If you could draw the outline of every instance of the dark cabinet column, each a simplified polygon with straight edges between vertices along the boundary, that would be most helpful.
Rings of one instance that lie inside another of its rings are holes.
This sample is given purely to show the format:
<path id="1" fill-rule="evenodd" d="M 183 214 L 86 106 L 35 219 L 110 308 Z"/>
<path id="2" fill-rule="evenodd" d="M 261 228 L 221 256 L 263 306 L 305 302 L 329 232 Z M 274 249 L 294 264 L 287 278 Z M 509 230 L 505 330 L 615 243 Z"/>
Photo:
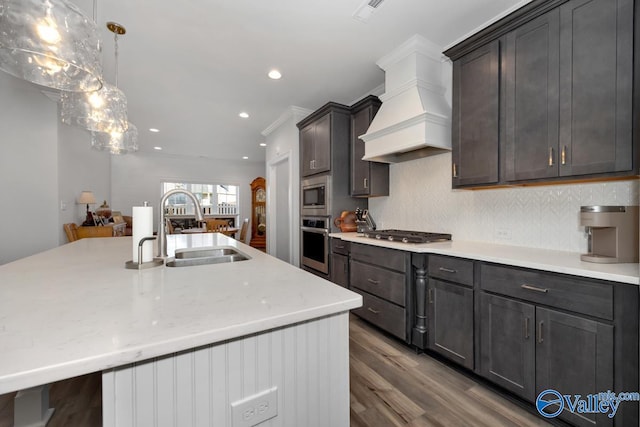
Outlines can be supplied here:
<path id="1" fill-rule="evenodd" d="M 413 283 L 413 298 L 415 302 L 414 311 L 414 316 L 412 334 L 411 340 L 412 344 L 418 348 L 423 350 L 427 348 L 427 268 L 427 255 L 423 254 L 412 254 L 412 263 L 414 272 Z"/>
<path id="2" fill-rule="evenodd" d="M 633 48 L 633 28 L 634 0 L 573 0 L 560 7 L 561 30 L 560 87 L 560 176 L 570 176 L 631 170 L 633 166 L 632 158 Z"/>
<path id="3" fill-rule="evenodd" d="M 505 160 L 505 180 L 512 181 L 556 177 L 558 173 L 558 155 L 559 49 L 559 10 L 555 9 L 507 34 L 502 59 L 504 66 L 504 74 Z"/>
<path id="4" fill-rule="evenodd" d="M 499 181 L 499 130 L 500 42 L 497 40 L 456 60 L 453 65 L 452 173 L 454 187 L 469 185 L 493 184 Z"/>
<path id="5" fill-rule="evenodd" d="M 331 256 L 331 281 L 337 284 L 346 288 L 349 287 L 349 263 L 348 256 L 333 253 Z"/>
<path id="6" fill-rule="evenodd" d="M 533 305 L 489 294 L 483 292 L 480 296 L 480 374 L 491 381 L 530 401 L 534 401 L 535 397 L 535 309 Z"/>

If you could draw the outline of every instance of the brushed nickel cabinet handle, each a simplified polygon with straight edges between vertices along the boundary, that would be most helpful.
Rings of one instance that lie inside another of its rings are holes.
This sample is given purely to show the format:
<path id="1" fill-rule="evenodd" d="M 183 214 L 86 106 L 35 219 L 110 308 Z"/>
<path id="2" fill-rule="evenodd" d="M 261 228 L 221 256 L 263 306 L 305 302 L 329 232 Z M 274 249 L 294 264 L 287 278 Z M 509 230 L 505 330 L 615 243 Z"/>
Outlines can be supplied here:
<path id="1" fill-rule="evenodd" d="M 453 163 L 452 166 L 452 172 L 453 178 L 457 178 L 458 176 L 457 170 L 456 163 Z"/>
<path id="2" fill-rule="evenodd" d="M 433 302 L 433 290 L 431 287 L 428 291 L 428 300 L 431 305 Z"/>
<path id="3" fill-rule="evenodd" d="M 535 286 L 527 284 L 522 284 L 521 287 L 522 289 L 529 290 L 542 293 L 547 293 L 548 291 L 548 289 Z"/>
<path id="4" fill-rule="evenodd" d="M 439 271 L 443 272 L 450 273 L 454 274 L 457 273 L 457 270 L 447 268 L 443 267 L 441 267 L 440 266 Z"/>
<path id="5" fill-rule="evenodd" d="M 346 247 L 343 245 L 335 245 L 335 248 L 339 249 L 343 249 Z"/>
<path id="6" fill-rule="evenodd" d="M 374 314 L 378 314 L 381 312 L 370 307 L 368 307 L 367 310 Z"/>
<path id="7" fill-rule="evenodd" d="M 554 165 L 554 152 L 553 147 L 549 147 L 549 151 L 548 166 L 550 166 L 550 167 Z"/>
<path id="8" fill-rule="evenodd" d="M 372 284 L 376 285 L 380 284 L 380 281 L 369 278 L 368 277 L 367 281 Z"/>
<path id="9" fill-rule="evenodd" d="M 523 324 L 524 330 L 524 340 L 529 339 L 529 318 L 525 316 Z"/>
<path id="10" fill-rule="evenodd" d="M 565 146 L 563 146 L 561 153 L 561 164 L 564 165 L 566 164 L 566 155 L 567 147 Z"/>
<path id="11" fill-rule="evenodd" d="M 368 179 L 366 178 L 363 179 L 364 188 L 367 189 L 368 187 Z"/>
<path id="12" fill-rule="evenodd" d="M 543 343 L 543 321 L 540 321 L 538 327 L 538 343 Z"/>

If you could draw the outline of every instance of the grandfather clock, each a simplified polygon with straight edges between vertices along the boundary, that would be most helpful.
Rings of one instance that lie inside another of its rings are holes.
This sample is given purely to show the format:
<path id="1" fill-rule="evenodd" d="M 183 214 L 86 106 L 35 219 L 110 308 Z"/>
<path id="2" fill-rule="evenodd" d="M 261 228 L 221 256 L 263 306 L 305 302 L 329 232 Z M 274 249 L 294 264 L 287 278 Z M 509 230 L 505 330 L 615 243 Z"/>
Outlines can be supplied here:
<path id="1" fill-rule="evenodd" d="M 262 177 L 258 177 L 252 181 L 250 185 L 252 192 L 251 234 L 250 245 L 255 248 L 262 249 L 266 249 L 266 190 L 265 179 Z"/>

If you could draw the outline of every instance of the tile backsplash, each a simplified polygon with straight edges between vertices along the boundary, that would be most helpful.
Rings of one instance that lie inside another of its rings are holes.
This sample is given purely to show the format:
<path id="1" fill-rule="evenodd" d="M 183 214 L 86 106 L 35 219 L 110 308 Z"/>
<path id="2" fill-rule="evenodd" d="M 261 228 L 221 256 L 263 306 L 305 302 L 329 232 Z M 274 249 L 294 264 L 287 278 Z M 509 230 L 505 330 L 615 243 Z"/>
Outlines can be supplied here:
<path id="1" fill-rule="evenodd" d="M 467 240 L 578 252 L 586 252 L 587 242 L 583 227 L 579 227 L 579 210 L 582 205 L 637 205 L 639 201 L 639 185 L 637 180 L 600 183 L 553 185 L 482 190 L 452 190 L 450 173 L 451 155 L 447 153 L 412 161 L 390 165 L 390 196 L 369 199 L 369 208 L 380 229 L 389 228 L 452 233 L 454 240 Z"/>

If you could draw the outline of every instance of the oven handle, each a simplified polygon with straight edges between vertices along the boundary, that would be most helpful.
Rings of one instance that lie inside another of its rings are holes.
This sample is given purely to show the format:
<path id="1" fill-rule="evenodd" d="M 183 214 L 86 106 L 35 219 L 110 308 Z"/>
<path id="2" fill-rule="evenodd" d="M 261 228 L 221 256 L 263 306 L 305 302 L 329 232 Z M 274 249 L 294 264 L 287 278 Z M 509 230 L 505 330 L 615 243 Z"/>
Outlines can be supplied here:
<path id="1" fill-rule="evenodd" d="M 315 233 L 320 234 L 322 234 L 328 237 L 329 231 L 328 229 L 323 229 L 311 227 L 308 227 L 302 226 L 301 229 L 303 231 Z"/>

